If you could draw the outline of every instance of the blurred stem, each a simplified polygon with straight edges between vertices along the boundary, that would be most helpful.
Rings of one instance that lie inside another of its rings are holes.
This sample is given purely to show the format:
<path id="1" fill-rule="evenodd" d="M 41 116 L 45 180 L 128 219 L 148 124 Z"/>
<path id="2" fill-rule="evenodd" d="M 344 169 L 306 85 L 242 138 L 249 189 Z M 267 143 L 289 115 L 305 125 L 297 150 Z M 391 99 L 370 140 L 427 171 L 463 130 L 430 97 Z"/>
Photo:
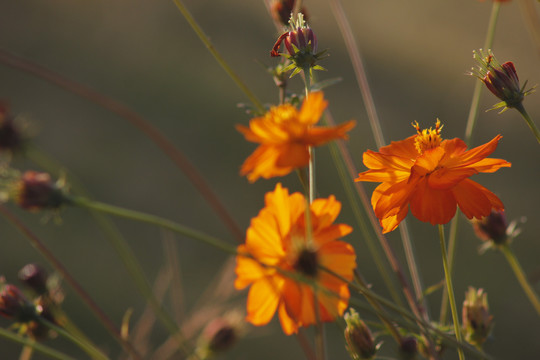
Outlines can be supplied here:
<path id="1" fill-rule="evenodd" d="M 244 233 L 231 216 L 218 197 L 197 169 L 183 153 L 161 132 L 150 122 L 125 105 L 106 96 L 86 86 L 66 78 L 42 66 L 8 52 L 0 49 L 0 63 L 32 75 L 36 76 L 69 92 L 79 96 L 126 120 L 132 126 L 138 129 L 166 155 L 188 179 L 240 243 L 244 241 Z"/>
<path id="2" fill-rule="evenodd" d="M 90 296 L 75 279 L 71 276 L 69 272 L 63 265 L 36 235 L 29 230 L 21 221 L 4 206 L 0 205 L 0 213 L 10 221 L 19 231 L 25 235 L 31 244 L 53 267 L 72 288 L 85 303 L 109 332 L 126 351 L 135 359 L 141 360 L 140 356 L 134 348 L 129 342 L 122 338 L 118 330 L 115 325 L 93 300 Z"/>
<path id="3" fill-rule="evenodd" d="M 466 129 L 465 134 L 465 141 L 468 146 L 472 145 L 471 144 L 474 129 L 477 121 L 479 108 L 479 102 L 483 87 L 483 82 L 478 80 L 475 82 L 475 86 L 472 98 L 472 101 L 467 121 Z M 491 48 L 494 40 L 496 27 L 500 9 L 501 3 L 497 1 L 493 1 L 492 9 L 488 25 L 488 28 L 484 45 L 483 49 L 487 50 Z"/>
<path id="4" fill-rule="evenodd" d="M 536 7 L 533 0 L 519 0 L 518 3 L 525 23 L 528 29 L 533 41 L 539 56 L 540 54 L 540 17 Z"/>
<path id="5" fill-rule="evenodd" d="M 219 52 L 215 48 L 208 37 L 184 5 L 181 0 L 174 0 L 175 4 L 191 27 L 219 64 L 232 79 L 241 90 L 249 99 L 259 112 L 264 112 L 264 108 L 262 104 L 255 95 L 245 84 L 223 58 Z"/>
<path id="6" fill-rule="evenodd" d="M 329 147 L 332 155 L 334 164 L 336 167 L 344 189 L 346 193 L 355 218 L 362 234 L 371 256 L 393 300 L 398 306 L 403 307 L 404 305 L 402 299 L 397 291 L 394 283 L 391 278 L 391 275 L 384 263 L 379 250 L 365 220 L 357 201 L 353 186 L 351 174 L 347 175 L 346 167 L 344 158 L 340 156 L 340 148 L 344 146 L 343 141 L 337 140 L 339 141 L 329 143 Z M 342 149 L 342 155 L 344 152 Z"/>
<path id="7" fill-rule="evenodd" d="M 527 124 L 535 136 L 537 141 L 540 143 L 540 132 L 539 130 L 536 126 L 534 122 L 525 109 L 521 103 L 519 105 L 515 107 L 518 112 L 520 113 L 527 123 Z"/>
<path id="8" fill-rule="evenodd" d="M 163 325 L 168 329 L 170 333 L 177 337 L 180 346 L 185 350 L 186 354 L 191 353 L 185 344 L 185 340 L 180 338 L 178 326 L 168 313 L 164 310 L 159 302 L 156 298 L 140 264 L 126 240 L 112 222 L 100 213 L 96 211 L 91 211 L 90 213 L 106 236 L 106 237 L 119 256 L 132 280 L 140 293 L 145 299 Z M 41 152 L 33 151 L 29 151 L 28 155 L 30 159 L 47 169 L 55 168 L 58 169 L 59 165 L 55 163 Z M 86 190 L 74 176 L 70 174 L 70 179 L 78 191 L 85 194 Z"/>
<path id="9" fill-rule="evenodd" d="M 456 338 L 459 343 L 462 343 L 462 339 L 461 328 L 460 324 L 456 305 L 452 279 L 448 263 L 448 261 L 445 240 L 444 229 L 444 225 L 438 225 L 440 242 L 445 277 L 451 309 L 453 319 L 455 334 Z M 464 360 L 463 350 L 459 347 L 458 349 L 459 359 Z"/>
<path id="10" fill-rule="evenodd" d="M 378 115 L 367 77 L 361 54 L 356 42 L 353 32 L 340 0 L 331 0 L 331 7 L 332 9 L 346 46 L 356 77 L 362 96 L 377 147 L 381 149 L 385 144 L 383 133 Z M 429 319 L 426 309 L 425 298 L 423 295 L 422 284 L 415 257 L 414 251 L 407 228 L 406 223 L 402 222 L 402 226 L 400 226 L 400 232 L 403 244 L 416 298 L 414 306 L 419 308 L 417 309 L 425 320 Z"/>
<path id="11" fill-rule="evenodd" d="M 39 343 L 32 339 L 20 335 L 4 329 L 0 327 L 0 336 L 8 340 L 19 343 L 26 347 L 30 347 L 36 351 L 52 359 L 63 360 L 76 360 L 69 356 L 47 346 Z"/>
<path id="12" fill-rule="evenodd" d="M 37 316 L 35 320 L 59 334 L 76 345 L 89 355 L 92 359 L 99 360 L 108 360 L 109 358 L 103 354 L 100 350 L 96 348 L 91 344 L 87 342 L 83 339 L 73 335 L 67 331 L 63 328 L 56 325 L 51 322 L 46 320 L 40 316 Z"/>
<path id="13" fill-rule="evenodd" d="M 19 360 L 30 360 L 32 356 L 33 352 L 33 347 L 29 345 L 24 345 L 20 355 L 19 356 Z"/>
<path id="14" fill-rule="evenodd" d="M 469 148 L 471 146 L 474 129 L 478 118 L 479 107 L 479 103 L 484 84 L 478 80 L 475 84 L 473 92 L 471 104 L 467 121 L 465 133 L 465 142 Z M 491 48 L 494 40 L 496 27 L 500 9 L 501 3 L 497 1 L 494 1 L 492 7 L 483 49 L 487 50 Z M 458 214 L 451 220 L 448 249 L 448 260 L 450 275 L 452 272 L 453 264 L 459 226 L 459 216 Z M 446 324 L 448 312 L 448 298 L 447 289 L 443 288 L 439 321 L 442 325 Z"/>
<path id="15" fill-rule="evenodd" d="M 506 258 L 514 273 L 519 282 L 530 301 L 534 307 L 538 315 L 540 315 L 540 300 L 538 296 L 533 289 L 529 283 L 521 266 L 518 260 L 509 245 L 505 244 L 500 247 L 499 248 Z"/>
<path id="16" fill-rule="evenodd" d="M 402 343 L 402 337 L 399 332 L 399 331 L 393 321 L 389 318 L 388 314 L 384 311 L 380 303 L 369 294 L 367 293 L 363 293 L 366 299 L 375 310 L 380 320 L 381 320 L 388 331 L 394 338 L 398 345 Z M 364 281 L 357 271 L 355 271 L 355 278 L 356 282 L 360 284 L 364 288 L 368 288 L 368 285 Z"/>
<path id="17" fill-rule="evenodd" d="M 98 211 L 119 217 L 125 218 L 150 224 L 167 229 L 185 236 L 205 243 L 231 254 L 237 254 L 235 247 L 222 240 L 205 234 L 172 221 L 153 215 L 127 209 L 91 200 L 81 197 L 70 197 L 69 199 L 72 203 L 74 205 Z"/>

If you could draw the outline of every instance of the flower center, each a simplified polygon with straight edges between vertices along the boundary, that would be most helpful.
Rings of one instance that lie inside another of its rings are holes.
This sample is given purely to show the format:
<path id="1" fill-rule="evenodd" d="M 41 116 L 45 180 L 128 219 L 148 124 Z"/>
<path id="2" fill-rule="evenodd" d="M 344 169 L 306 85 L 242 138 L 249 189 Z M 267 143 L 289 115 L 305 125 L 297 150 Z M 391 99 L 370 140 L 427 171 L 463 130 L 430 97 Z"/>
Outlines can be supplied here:
<path id="1" fill-rule="evenodd" d="M 419 154 L 423 154 L 427 150 L 435 148 L 439 146 L 442 140 L 440 133 L 443 127 L 440 123 L 440 119 L 437 119 L 434 131 L 432 128 L 421 130 L 418 122 L 414 121 L 412 125 L 417 131 L 417 135 L 415 139 L 415 146 Z"/>
<path id="2" fill-rule="evenodd" d="M 295 270 L 307 276 L 311 277 L 315 277 L 318 272 L 318 262 L 317 253 L 313 250 L 305 248 L 299 254 L 293 266 Z"/>

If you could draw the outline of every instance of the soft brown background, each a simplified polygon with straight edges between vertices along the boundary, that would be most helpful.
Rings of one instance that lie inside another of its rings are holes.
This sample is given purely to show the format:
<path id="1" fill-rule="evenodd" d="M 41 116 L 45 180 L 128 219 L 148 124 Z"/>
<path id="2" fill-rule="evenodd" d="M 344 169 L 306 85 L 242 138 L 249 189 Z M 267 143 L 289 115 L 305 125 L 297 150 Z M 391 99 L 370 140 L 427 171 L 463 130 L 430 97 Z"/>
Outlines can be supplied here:
<path id="1" fill-rule="evenodd" d="M 12 51 L 84 84 L 131 107 L 164 132 L 193 161 L 244 229 L 263 205 L 263 194 L 274 187 L 276 180 L 260 180 L 252 185 L 238 175 L 239 166 L 254 148 L 235 131 L 234 123 L 247 123 L 249 118 L 236 104 L 248 101 L 205 49 L 171 1 L 109 1 L 0 1 L 0 48 Z M 462 138 L 475 79 L 464 75 L 474 64 L 472 50 L 482 47 L 492 2 L 468 0 L 440 1 L 343 1 L 363 55 L 386 140 L 399 140 L 412 134 L 411 121 L 416 120 L 423 126 L 431 126 L 438 116 L 445 125 L 443 136 Z M 186 179 L 148 139 L 122 119 L 81 98 L 27 74 L 0 64 L 0 97 L 10 103 L 13 111 L 31 124 L 39 146 L 82 180 L 97 200 L 160 215 L 230 241 L 235 240 Z M 522 232 L 513 246 L 526 272 L 533 277 L 539 292 L 540 258 L 538 210 L 539 146 L 519 115 L 512 110 L 501 115 L 483 111 L 499 100 L 484 91 L 474 145 L 485 143 L 499 133 L 505 135 L 493 157 L 506 158 L 513 166 L 493 174 L 477 176 L 477 180 L 500 196 L 507 208 L 508 219 L 528 218 Z M 456 297 L 459 304 L 468 286 L 482 287 L 487 291 L 496 326 L 484 349 L 497 359 L 536 359 L 540 351 L 540 321 L 500 253 L 477 254 L 478 241 L 464 220 L 460 229 L 455 272 Z M 63 224 L 41 223 L 42 214 L 27 214 L 14 209 L 54 252 L 118 325 L 126 309 L 133 308 L 137 319 L 145 305 L 107 241 L 84 209 L 65 209 L 62 213 Z M 277 103 L 277 92 L 260 63 L 274 64 L 268 53 L 278 35 L 262 1 L 228 0 L 190 0 L 187 6 L 228 62 L 265 104 Z M 321 79 L 341 77 L 343 81 L 325 91 L 336 121 L 357 120 L 348 145 L 360 170 L 362 152 L 375 146 L 345 47 L 327 1 L 308 1 L 312 27 L 317 34 L 321 48 L 328 48 L 331 56 L 322 63 L 329 71 L 319 75 Z M 540 82 L 540 56 L 525 25 L 516 1 L 502 5 L 494 48 L 499 61 L 514 60 L 522 81 L 529 79 L 530 86 Z M 224 253 L 190 239 L 177 237 L 187 312 L 196 306 L 199 296 L 227 259 Z M 283 336 L 276 321 L 270 327 L 250 329 L 248 336 L 223 358 L 230 359 L 295 359 L 303 356 L 294 338 Z M 123 220 L 114 220 L 133 247 L 149 278 L 154 279 L 163 261 L 162 232 L 156 228 Z M 0 274 L 15 283 L 18 269 L 27 263 L 45 261 L 7 221 L 1 220 Z M 443 278 L 437 229 L 408 217 L 425 285 L 433 285 Z M 65 308 L 76 323 L 115 358 L 119 352 L 118 347 L 69 288 Z M 318 191 L 321 197 L 333 193 L 345 203 L 340 221 L 355 224 L 327 149 L 317 151 Z M 357 249 L 359 269 L 379 293 L 388 296 L 358 230 L 347 238 Z M 347 359 L 337 325 L 328 325 L 330 359 Z M 16 359 L 21 347 L 0 338 L 0 359 Z M 536 93 L 524 100 L 529 113 L 540 124 L 540 94 Z M 77 355 L 72 346 L 57 339 L 46 343 Z M 432 314 L 438 314 L 440 292 L 429 297 Z M 394 356 L 395 345 L 387 338 L 381 355 Z M 402 253 L 398 232 L 388 235 L 398 254 Z M 166 334 L 161 328 L 150 342 L 157 347 Z M 282 180 L 291 188 L 299 189 L 294 175 Z M 231 303 L 241 307 L 245 297 L 237 294 Z M 302 91 L 299 78 L 291 82 L 292 90 Z M 33 165 L 18 160 L 17 166 L 30 169 Z"/>

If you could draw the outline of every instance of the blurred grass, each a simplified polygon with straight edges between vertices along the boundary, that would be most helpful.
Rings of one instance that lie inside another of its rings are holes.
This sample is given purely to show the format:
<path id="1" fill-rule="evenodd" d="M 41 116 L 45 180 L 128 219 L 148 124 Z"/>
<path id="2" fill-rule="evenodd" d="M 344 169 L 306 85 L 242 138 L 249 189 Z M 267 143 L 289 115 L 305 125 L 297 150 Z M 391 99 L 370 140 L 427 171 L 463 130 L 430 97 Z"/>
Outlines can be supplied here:
<path id="1" fill-rule="evenodd" d="M 233 128 L 235 123 L 246 123 L 249 117 L 235 105 L 246 100 L 197 39 L 171 1 L 96 1 L 89 3 L 58 0 L 42 1 L 0 2 L 0 47 L 14 52 L 127 104 L 164 132 L 195 163 L 244 229 L 263 206 L 263 195 L 276 182 L 262 180 L 252 185 L 238 175 L 239 166 L 253 149 Z M 343 1 L 364 57 L 386 141 L 399 140 L 413 133 L 410 122 L 417 119 L 422 126 L 431 126 L 438 116 L 445 125 L 443 137 L 462 137 L 475 79 L 464 75 L 474 64 L 471 51 L 483 45 L 491 4 L 467 0 L 398 2 L 392 1 Z M 0 98 L 9 101 L 13 111 L 32 123 L 38 135 L 35 142 L 80 177 L 98 200 L 164 216 L 225 239 L 234 240 L 182 174 L 148 139 L 121 119 L 84 100 L 33 77 L 0 65 Z M 479 243 L 465 222 L 461 224 L 454 277 L 458 304 L 469 285 L 486 288 L 495 321 L 493 337 L 484 348 L 498 359 L 534 359 L 540 351 L 540 322 L 500 253 L 490 252 L 480 257 L 476 251 Z M 516 111 L 502 114 L 481 111 L 473 143 L 478 146 L 500 133 L 505 135 L 493 157 L 506 158 L 514 166 L 476 179 L 501 197 L 510 220 L 524 215 L 529 219 L 513 247 L 527 272 L 539 271 L 538 179 L 540 158 L 536 141 Z M 41 215 L 17 213 L 41 236 L 117 324 L 129 306 L 139 315 L 144 305 L 112 251 L 86 212 L 76 209 L 66 209 L 61 226 L 40 223 Z M 268 53 L 277 36 L 262 1 L 191 1 L 185 3 L 218 49 L 265 104 L 278 102 L 271 80 L 257 61 L 274 64 Z M 321 79 L 342 76 L 343 82 L 325 91 L 335 119 L 340 122 L 353 118 L 358 121 L 348 143 L 358 168 L 362 170 L 361 153 L 375 146 L 343 43 L 326 1 L 306 1 L 311 17 L 310 25 L 317 33 L 320 48 L 329 48 L 330 57 L 322 64 L 330 71 L 318 74 Z M 540 59 L 535 51 L 515 2 L 503 5 L 493 50 L 500 61 L 514 60 L 521 80 L 533 85 L 540 82 Z M 223 253 L 188 239 L 178 239 L 185 287 L 186 306 L 189 310 L 226 258 Z M 275 321 L 272 327 L 258 329 L 223 358 L 250 359 L 298 358 L 302 354 L 294 339 L 281 334 Z M 162 263 L 161 233 L 155 228 L 122 220 L 114 220 L 134 248 L 150 279 L 155 277 Z M 443 279 L 436 229 L 408 217 L 426 286 Z M 4 249 L 0 254 L 0 273 L 15 283 L 17 271 L 28 262 L 41 262 L 40 256 L 1 218 Z M 355 224 L 326 149 L 318 151 L 318 191 L 322 197 L 334 193 L 345 204 L 339 221 Z M 97 343 L 117 354 L 117 347 L 69 290 L 65 309 Z M 356 248 L 360 272 L 384 295 L 383 286 L 357 232 L 347 238 Z M 332 358 L 346 358 L 336 326 L 330 325 L 330 352 Z M 525 99 L 524 105 L 538 124 L 540 105 L 537 92 Z M 20 347 L 0 339 L 3 356 L 14 359 Z M 480 109 L 488 109 L 498 100 L 485 91 Z M 389 235 L 397 253 L 401 253 L 397 232 Z M 429 298 L 433 312 L 438 311 L 439 293 Z M 278 180 L 296 189 L 295 177 Z M 291 87 L 301 92 L 300 78 L 292 80 Z M 32 165 L 18 159 L 17 164 L 28 169 Z M 68 353 L 74 349 L 62 343 Z"/>

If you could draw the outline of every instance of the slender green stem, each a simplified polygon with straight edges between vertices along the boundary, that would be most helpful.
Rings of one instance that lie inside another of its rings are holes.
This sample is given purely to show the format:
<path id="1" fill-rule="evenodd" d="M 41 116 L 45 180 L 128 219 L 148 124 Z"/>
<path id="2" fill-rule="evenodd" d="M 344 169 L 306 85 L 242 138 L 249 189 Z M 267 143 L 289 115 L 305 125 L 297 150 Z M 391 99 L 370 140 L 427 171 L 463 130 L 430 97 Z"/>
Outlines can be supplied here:
<path id="1" fill-rule="evenodd" d="M 208 37 L 184 5 L 181 0 L 174 0 L 175 4 L 191 27 L 220 65 L 252 103 L 256 107 L 259 112 L 263 112 L 264 108 L 262 104 L 255 95 L 227 63 L 213 45 Z"/>
<path id="2" fill-rule="evenodd" d="M 125 218 L 150 224 L 167 229 L 193 239 L 203 242 L 232 254 L 236 254 L 236 247 L 220 239 L 216 238 L 166 219 L 153 215 L 127 209 L 91 200 L 81 197 L 71 197 L 70 200 L 73 205 L 106 213 L 119 217 Z"/>
<path id="3" fill-rule="evenodd" d="M 520 113 L 535 136 L 539 144 L 540 142 L 540 131 L 537 127 L 534 122 L 525 109 L 521 103 L 519 105 L 515 107 L 518 112 Z"/>
<path id="4" fill-rule="evenodd" d="M 506 244 L 500 247 L 501 252 L 503 253 L 512 269 L 515 275 L 523 289 L 539 316 L 540 314 L 540 300 L 538 296 L 530 285 L 520 264 L 512 250 L 508 244 Z"/>
<path id="5" fill-rule="evenodd" d="M 6 339 L 32 348 L 36 351 L 52 359 L 61 360 L 75 360 L 75 358 L 71 357 L 38 342 L 34 340 L 20 335 L 4 329 L 0 327 L 0 336 Z"/>
<path id="6" fill-rule="evenodd" d="M 35 319 L 43 325 L 59 334 L 79 347 L 89 355 L 92 359 L 99 360 L 108 360 L 109 358 L 91 344 L 86 341 L 82 338 L 73 335 L 67 331 L 63 328 L 58 326 L 47 320 L 39 316 Z"/>
<path id="7" fill-rule="evenodd" d="M 467 121 L 465 133 L 465 142 L 470 148 L 474 130 L 478 117 L 480 98 L 484 85 L 481 81 L 475 81 L 475 86 L 473 92 L 472 99 Z M 494 40 L 496 27 L 500 9 L 500 2 L 494 1 L 493 3 L 484 44 L 484 49 L 488 49 L 491 48 Z M 452 272 L 455 251 L 460 218 L 457 214 L 452 220 L 450 227 L 450 231 L 448 249 L 448 260 L 450 272 Z M 442 297 L 440 315 L 439 319 L 441 324 L 442 325 L 446 323 L 448 312 L 448 302 L 447 289 L 444 287 Z"/>
<path id="8" fill-rule="evenodd" d="M 439 224 L 439 234 L 442 257 L 443 264 L 446 282 L 451 309 L 453 320 L 456 339 L 460 344 L 462 341 L 461 328 L 458 315 L 455 299 L 451 274 L 448 263 L 446 247 L 444 231 L 444 226 Z M 458 348 L 458 352 L 460 360 L 464 360 L 464 356 L 462 348 Z"/>

